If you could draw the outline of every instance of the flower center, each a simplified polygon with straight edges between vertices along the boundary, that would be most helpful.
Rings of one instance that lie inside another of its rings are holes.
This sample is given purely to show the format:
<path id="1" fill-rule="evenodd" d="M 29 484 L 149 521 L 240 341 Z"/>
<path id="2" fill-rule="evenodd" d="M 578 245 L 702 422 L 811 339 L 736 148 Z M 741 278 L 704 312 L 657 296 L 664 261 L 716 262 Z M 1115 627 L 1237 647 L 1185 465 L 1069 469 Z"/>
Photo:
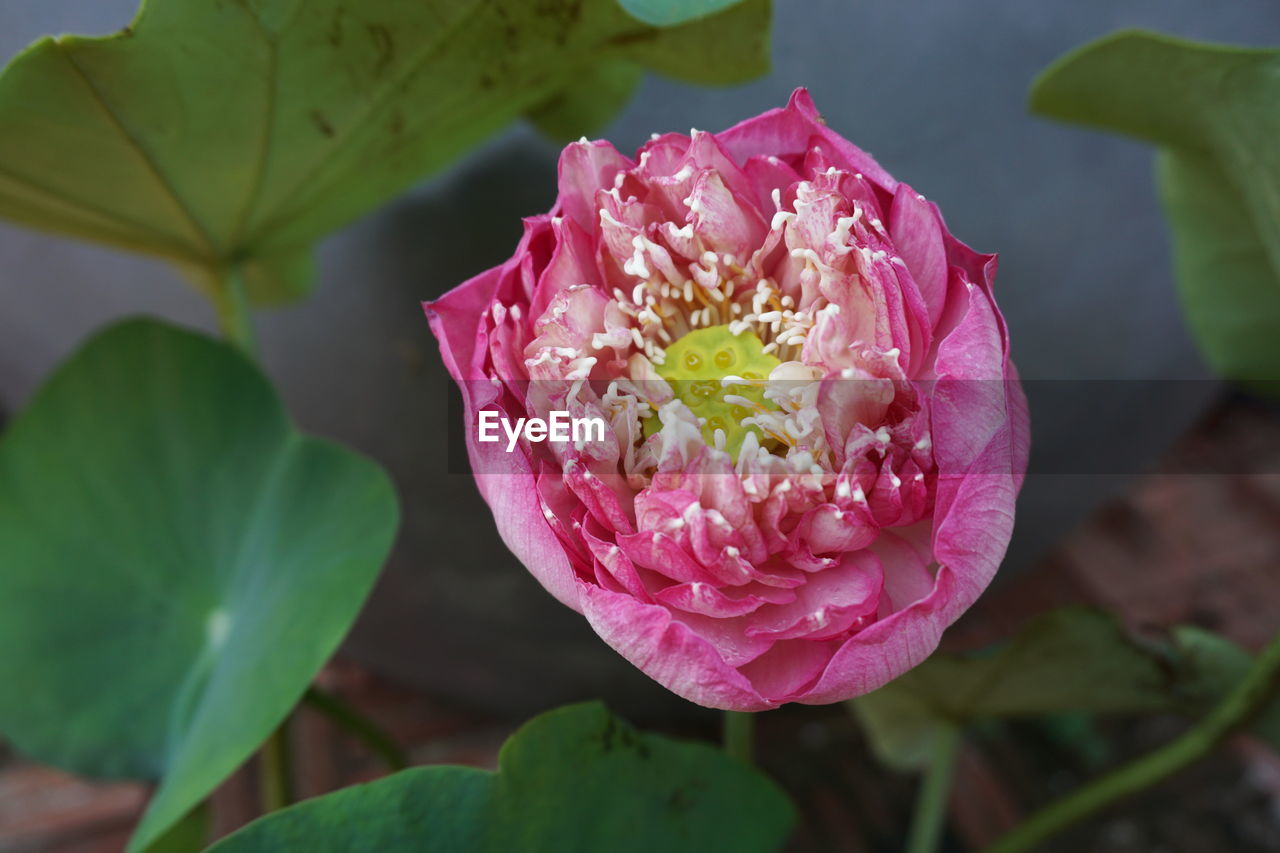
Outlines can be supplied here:
<path id="1" fill-rule="evenodd" d="M 654 368 L 671 386 L 675 394 L 700 420 L 702 434 L 709 445 L 727 451 L 735 461 L 746 435 L 754 432 L 762 447 L 775 441 L 754 423 L 754 415 L 778 407 L 764 397 L 764 383 L 771 371 L 782 363 L 764 350 L 764 345 L 754 332 L 743 330 L 734 335 L 729 325 L 717 325 L 688 332 L 665 348 L 665 360 Z M 654 415 L 644 421 L 644 433 L 647 437 L 661 427 L 659 419 Z"/>

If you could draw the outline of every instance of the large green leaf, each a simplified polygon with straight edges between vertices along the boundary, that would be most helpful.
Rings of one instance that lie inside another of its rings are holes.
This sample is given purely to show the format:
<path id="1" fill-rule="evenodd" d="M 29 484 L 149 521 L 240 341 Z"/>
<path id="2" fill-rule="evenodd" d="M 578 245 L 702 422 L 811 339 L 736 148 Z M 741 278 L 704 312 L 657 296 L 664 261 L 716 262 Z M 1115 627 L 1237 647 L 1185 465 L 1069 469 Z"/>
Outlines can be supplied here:
<path id="1" fill-rule="evenodd" d="M 523 726 L 502 748 L 497 774 L 465 767 L 440 766 L 411 769 L 376 782 L 342 790 L 266 816 L 212 847 L 216 853 L 274 853 L 284 850 L 479 853 L 483 851 L 584 851 L 635 852 L 773 851 L 781 848 L 793 819 L 789 801 L 766 777 L 709 746 L 640 733 L 595 702 L 549 711 Z"/>
<path id="2" fill-rule="evenodd" d="M 1198 44 L 1144 32 L 1122 32 L 1094 42 L 1060 59 L 1038 78 L 1031 91 L 1031 109 L 1048 116 L 1121 132 L 1152 142 L 1162 149 L 1158 175 L 1164 205 L 1173 232 L 1178 285 L 1189 323 L 1209 361 L 1225 376 L 1245 380 L 1280 380 L 1280 144 L 1280 51 Z"/>
<path id="3" fill-rule="evenodd" d="M 88 775 L 156 779 L 161 783 L 133 839 L 134 850 L 155 841 L 251 754 L 287 714 L 350 627 L 390 547 L 399 515 L 391 483 L 376 465 L 340 447 L 296 432 L 269 384 L 251 363 L 223 343 L 151 321 L 127 321 L 97 336 L 55 373 L 0 441 L 0 701 L 0 732 L 31 757 Z"/>
<path id="4" fill-rule="evenodd" d="M 630 63 L 697 83 L 734 83 L 762 73 L 767 65 L 768 0 L 751 0 L 712 17 L 669 30 L 643 25 L 610 0 L 147 0 L 133 26 L 108 38 L 45 37 L 14 60 L 0 78 L 0 214 L 26 224 L 174 259 L 206 288 L 216 287 L 228 266 L 244 266 L 251 296 L 260 301 L 283 300 L 307 289 L 309 247 L 316 238 L 372 208 L 528 110 L 537 108 L 602 63 Z"/>
<path id="5" fill-rule="evenodd" d="M 1080 608 L 1066 608 L 1041 616 L 1007 644 L 987 654 L 960 657 L 937 655 L 880 689 L 849 703 L 866 728 L 878 755 L 888 764 L 908 768 L 926 765 L 931 744 L 940 731 L 989 718 L 1029 717 L 1069 712 L 1116 714 L 1171 712 L 1199 717 L 1230 691 L 1251 666 L 1251 656 L 1228 641 L 1200 629 L 1180 626 L 1160 641 L 1135 638 L 1111 614 Z M 1277 702 L 1254 726 L 1258 733 L 1280 746 L 1280 706 Z"/>

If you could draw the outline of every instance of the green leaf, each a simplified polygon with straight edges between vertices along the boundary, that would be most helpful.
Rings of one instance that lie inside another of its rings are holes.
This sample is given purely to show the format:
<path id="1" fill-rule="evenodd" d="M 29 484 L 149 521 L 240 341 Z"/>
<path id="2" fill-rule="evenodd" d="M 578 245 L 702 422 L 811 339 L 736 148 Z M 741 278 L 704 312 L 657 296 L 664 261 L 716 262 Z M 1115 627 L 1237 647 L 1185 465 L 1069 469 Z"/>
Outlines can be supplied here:
<path id="1" fill-rule="evenodd" d="M 1280 51 L 1199 44 L 1145 32 L 1121 32 L 1087 45 L 1058 60 L 1037 79 L 1031 91 L 1031 109 L 1047 116 L 1120 132 L 1149 141 L 1162 149 L 1158 173 L 1163 203 L 1173 231 L 1179 292 L 1192 330 L 1211 364 L 1226 377 L 1243 380 L 1274 380 L 1280 377 L 1280 165 Z"/>
<path id="2" fill-rule="evenodd" d="M 196 853 L 205 849 L 212 822 L 212 807 L 207 799 L 198 805 L 184 817 L 174 824 L 158 839 L 148 846 L 147 853 Z"/>
<path id="3" fill-rule="evenodd" d="M 653 26 L 662 27 L 674 26 L 708 16 L 736 4 L 742 0 L 618 0 L 619 4 L 637 19 Z"/>
<path id="4" fill-rule="evenodd" d="M 0 441 L 0 684 L 0 731 L 29 756 L 82 774 L 161 780 L 130 847 L 144 849 L 187 813 L 254 751 L 288 713 L 352 624 L 388 552 L 399 516 L 392 484 L 375 464 L 341 447 L 296 432 L 269 383 L 250 362 L 223 343 L 147 320 L 125 321 L 98 335 L 56 372 Z"/>
<path id="5" fill-rule="evenodd" d="M 1212 157 L 1189 151 L 1165 149 L 1157 157 L 1157 173 L 1163 203 L 1171 228 L 1179 294 L 1189 325 L 1216 370 L 1231 378 L 1253 382 L 1260 391 L 1280 377 L 1280 266 L 1273 266 L 1267 255 L 1267 240 L 1280 239 L 1280 229 L 1264 236 L 1235 193 L 1227 189 L 1226 175 Z"/>
<path id="6" fill-rule="evenodd" d="M 1254 664 L 1254 656 L 1232 642 L 1209 631 L 1193 626 L 1177 626 L 1172 631 L 1174 647 L 1184 650 L 1184 655 L 1193 661 L 1194 677 L 1182 679 L 1177 703 L 1199 715 L 1227 695 L 1249 672 Z M 1251 732 L 1280 750 L 1280 696 L 1267 704 L 1251 721 Z"/>
<path id="7" fill-rule="evenodd" d="M 211 848 L 211 853 L 265 853 L 286 850 L 374 850 L 384 853 L 436 850 L 454 853 L 569 850 L 649 853 L 653 851 L 773 851 L 781 848 L 794 818 L 789 801 L 766 777 L 709 746 L 640 733 L 595 702 L 550 711 L 525 724 L 502 748 L 497 773 L 452 765 L 418 768 L 301 803 L 258 820 Z"/>
<path id="8" fill-rule="evenodd" d="M 1161 641 L 1136 639 L 1110 614 L 1081 608 L 1065 608 L 1040 617 L 1008 643 L 986 653 L 960 657 L 936 655 L 879 690 L 850 701 L 850 707 L 861 720 L 880 759 L 898 768 L 921 768 L 927 763 L 929 746 L 940 730 L 958 725 L 967 726 L 984 719 L 1041 716 L 1070 712 L 1117 714 L 1173 712 L 1198 718 L 1229 692 L 1250 667 L 1251 656 L 1228 641 L 1197 628 L 1179 627 Z M 1269 740 L 1280 733 L 1280 704 L 1276 704 L 1254 729 Z"/>
<path id="9" fill-rule="evenodd" d="M 172 259 L 210 289 L 229 265 L 247 266 L 250 294 L 258 302 L 284 301 L 305 291 L 310 279 L 305 260 L 315 239 L 361 215 L 603 65 L 625 62 L 696 82 L 739 82 L 765 71 L 769 0 L 754 0 L 685 26 L 662 30 L 639 23 L 611 0 L 414 0 L 148 0 L 131 28 L 108 38 L 43 38 L 15 59 L 0 76 L 0 215 L 25 224 Z"/>
<path id="10" fill-rule="evenodd" d="M 541 131 L 555 141 L 563 143 L 597 131 L 603 128 L 625 102 L 639 83 L 643 73 L 639 66 L 628 62 L 604 62 L 586 70 L 581 77 L 550 100 L 529 113 L 529 117 Z"/>

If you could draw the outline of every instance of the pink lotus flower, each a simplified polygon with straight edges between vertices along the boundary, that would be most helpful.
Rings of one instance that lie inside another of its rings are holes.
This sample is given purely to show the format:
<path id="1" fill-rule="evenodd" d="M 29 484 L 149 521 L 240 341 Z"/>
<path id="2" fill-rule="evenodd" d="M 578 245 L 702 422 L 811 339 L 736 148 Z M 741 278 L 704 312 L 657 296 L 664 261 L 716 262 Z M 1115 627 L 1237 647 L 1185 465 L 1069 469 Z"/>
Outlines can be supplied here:
<path id="1" fill-rule="evenodd" d="M 549 592 L 584 616 L 605 642 L 668 689 L 703 706 L 761 711 L 787 702 L 830 703 L 872 691 L 922 661 L 936 648 L 941 634 L 984 590 L 1004 555 L 1027 459 L 1028 421 L 1002 318 L 992 296 L 995 256 L 977 254 L 948 234 L 937 208 L 825 125 L 803 89 L 788 104 L 719 133 L 655 136 L 632 160 L 604 141 L 571 144 L 560 157 L 559 198 L 551 213 L 529 219 L 515 256 L 425 306 L 448 368 L 464 391 L 471 465 L 505 542 Z M 608 422 L 604 441 L 478 441 L 478 417 L 483 410 L 514 422 L 559 411 Z"/>

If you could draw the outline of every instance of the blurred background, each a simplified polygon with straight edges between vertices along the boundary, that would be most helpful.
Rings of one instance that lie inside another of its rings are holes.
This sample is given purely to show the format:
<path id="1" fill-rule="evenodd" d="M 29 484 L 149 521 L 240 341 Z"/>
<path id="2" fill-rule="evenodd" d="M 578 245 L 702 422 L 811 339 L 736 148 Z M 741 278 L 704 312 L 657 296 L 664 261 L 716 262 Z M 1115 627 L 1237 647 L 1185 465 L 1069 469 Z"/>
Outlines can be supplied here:
<path id="1" fill-rule="evenodd" d="M 940 205 L 954 234 L 977 249 L 1001 255 L 997 291 L 1024 379 L 1117 380 L 1160 392 L 1104 413 L 1068 395 L 1031 391 L 1035 464 L 1021 499 L 1014 543 L 997 586 L 947 639 L 953 649 L 999 640 L 1036 612 L 1070 601 L 1112 605 L 1137 622 L 1194 621 L 1255 648 L 1274 628 L 1280 589 L 1279 429 L 1275 410 L 1213 383 L 1186 333 L 1170 280 L 1169 245 L 1151 179 L 1151 150 L 1139 143 L 1035 119 L 1024 106 L 1032 76 L 1065 51 L 1115 29 L 1138 26 L 1196 39 L 1264 45 L 1280 34 L 1280 6 L 1260 0 L 1094 0 L 1033 4 L 1011 0 L 776 0 L 772 74 L 746 86 L 707 90 L 649 76 L 625 110 L 601 134 L 628 152 L 657 130 L 720 129 L 785 101 L 794 87 L 807 85 L 829 124 Z M 585 623 L 544 593 L 504 549 L 469 476 L 448 473 L 448 381 L 418 305 L 510 255 L 523 217 L 543 211 L 554 201 L 557 147 L 524 125 L 512 127 L 459 164 L 322 244 L 317 292 L 297 306 L 259 314 L 265 365 L 303 428 L 348 443 L 382 462 L 401 490 L 405 521 L 394 557 L 341 656 L 324 677 L 412 748 L 415 760 L 491 764 L 497 745 L 520 718 L 568 700 L 599 697 L 636 722 L 700 732 L 715 722 L 650 682 L 593 637 Z M 167 264 L 0 224 L 0 413 L 17 411 L 46 374 L 91 332 L 119 316 L 145 312 L 213 331 L 211 310 Z M 873 766 L 843 710 L 792 708 L 762 720 L 763 763 L 791 790 L 811 791 L 798 849 L 898 849 L 912 788 Z M 1241 748 L 1203 766 L 1197 777 L 1148 795 L 1135 812 L 1063 835 L 1061 850 L 1280 850 L 1280 769 L 1270 757 Z M 966 751 L 953 810 L 952 849 L 975 849 L 1031 806 L 1076 784 L 1095 764 L 1167 739 L 1158 722 L 1137 729 L 993 731 L 990 749 Z M 140 788 L 91 785 L 0 757 L 0 850 L 115 850 L 142 802 Z M 5 61 L 40 34 L 114 32 L 132 18 L 134 0 L 7 0 L 0 8 L 0 55 Z M 369 758 L 315 718 L 302 731 L 323 758 L 303 770 L 313 794 L 373 772 Z M 1237 477 L 1160 474 L 1207 455 Z M 237 777 L 221 795 L 228 818 L 252 781 Z M 1102 445 L 1124 464 L 1100 464 L 1094 455 Z"/>

